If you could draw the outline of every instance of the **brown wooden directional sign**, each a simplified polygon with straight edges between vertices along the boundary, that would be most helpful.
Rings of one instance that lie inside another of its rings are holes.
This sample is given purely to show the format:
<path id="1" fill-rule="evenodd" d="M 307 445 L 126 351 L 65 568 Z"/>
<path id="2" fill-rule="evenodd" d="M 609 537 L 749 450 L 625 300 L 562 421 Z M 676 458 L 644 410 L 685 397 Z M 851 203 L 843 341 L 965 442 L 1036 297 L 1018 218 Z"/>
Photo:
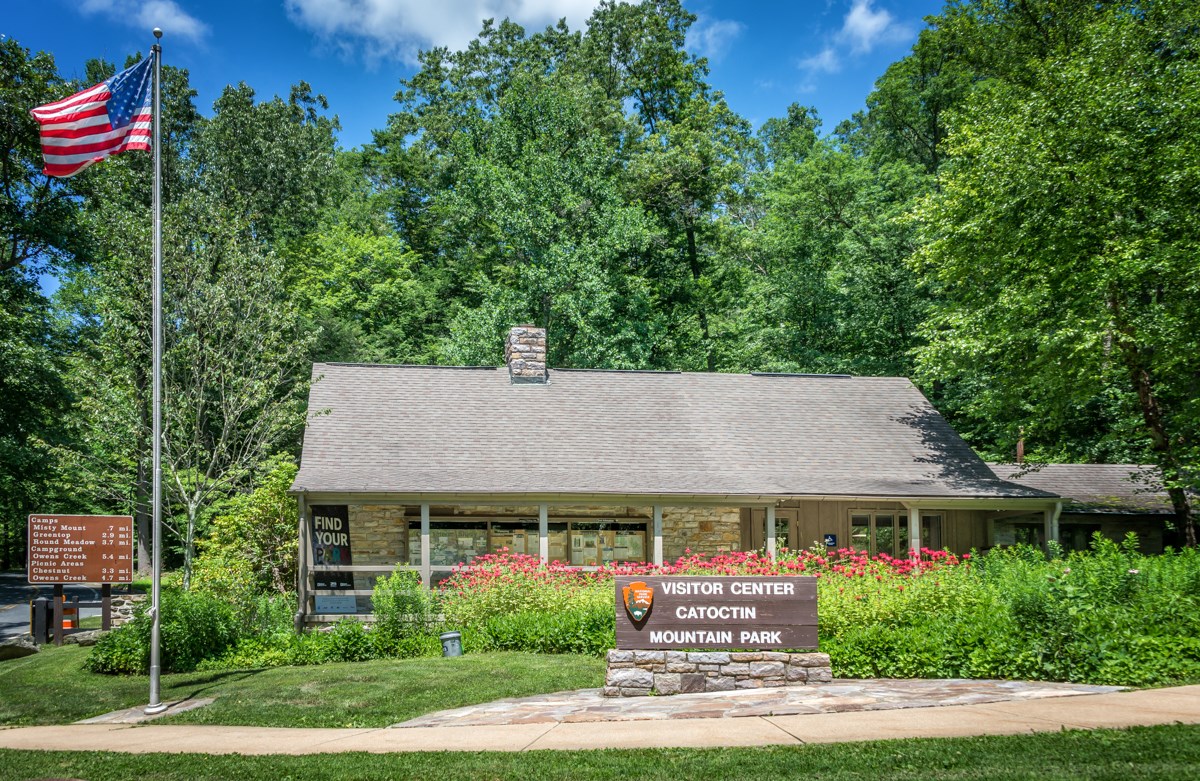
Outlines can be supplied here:
<path id="1" fill-rule="evenodd" d="M 52 515 L 33 514 L 28 517 L 28 547 L 27 578 L 30 583 L 62 584 L 69 583 L 130 583 L 133 575 L 133 517 L 127 516 Z"/>
<path id="2" fill-rule="evenodd" d="M 804 649 L 817 647 L 817 578 L 809 576 L 658 576 L 650 577 L 622 576 L 616 578 L 616 647 L 623 649 L 701 649 L 734 650 Z"/>

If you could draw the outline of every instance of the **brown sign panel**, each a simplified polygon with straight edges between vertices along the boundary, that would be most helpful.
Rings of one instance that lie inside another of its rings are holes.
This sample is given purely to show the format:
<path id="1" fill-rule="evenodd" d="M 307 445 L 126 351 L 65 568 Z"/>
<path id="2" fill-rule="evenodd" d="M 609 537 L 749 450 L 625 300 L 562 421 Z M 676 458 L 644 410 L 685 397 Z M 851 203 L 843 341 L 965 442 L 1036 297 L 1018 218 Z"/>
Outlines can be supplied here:
<path id="1" fill-rule="evenodd" d="M 28 519 L 28 545 L 27 578 L 29 583 L 63 584 L 68 583 L 132 583 L 134 531 L 132 516 L 51 515 L 31 514 Z"/>
<path id="2" fill-rule="evenodd" d="M 616 578 L 616 647 L 623 649 L 693 649 L 738 650 L 805 649 L 817 647 L 817 584 L 815 576 L 666 576 L 644 577 L 621 576 Z"/>

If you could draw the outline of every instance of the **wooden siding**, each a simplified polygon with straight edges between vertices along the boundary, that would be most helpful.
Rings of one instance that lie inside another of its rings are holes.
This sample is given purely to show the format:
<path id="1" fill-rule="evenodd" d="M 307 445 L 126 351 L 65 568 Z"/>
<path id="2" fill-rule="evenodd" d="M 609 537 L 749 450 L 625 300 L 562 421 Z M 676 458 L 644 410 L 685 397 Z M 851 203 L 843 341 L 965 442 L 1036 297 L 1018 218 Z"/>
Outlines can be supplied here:
<path id="1" fill-rule="evenodd" d="M 777 524 L 787 520 L 790 528 L 796 530 L 795 540 L 788 540 L 792 548 L 808 548 L 822 543 L 825 534 L 837 534 L 838 547 L 849 547 L 851 531 L 851 515 L 858 512 L 905 514 L 909 511 L 899 502 L 860 500 L 852 501 L 832 500 L 798 500 L 785 503 L 776 509 Z M 955 509 L 939 509 L 932 506 L 919 511 L 925 515 L 940 515 L 942 519 L 942 547 L 959 554 L 988 547 L 986 511 Z M 743 511 L 743 544 L 748 549 L 762 548 L 765 543 L 765 509 L 754 508 Z"/>

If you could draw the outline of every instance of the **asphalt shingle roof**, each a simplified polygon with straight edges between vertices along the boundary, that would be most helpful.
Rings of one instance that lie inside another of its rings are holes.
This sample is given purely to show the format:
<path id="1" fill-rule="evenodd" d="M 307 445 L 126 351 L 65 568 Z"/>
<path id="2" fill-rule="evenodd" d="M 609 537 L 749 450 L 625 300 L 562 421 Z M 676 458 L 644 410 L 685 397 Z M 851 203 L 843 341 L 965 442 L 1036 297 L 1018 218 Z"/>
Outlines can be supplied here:
<path id="1" fill-rule="evenodd" d="M 550 370 L 548 385 L 512 385 L 505 368 L 474 368 L 315 364 L 301 466 L 293 490 L 323 492 L 780 495 L 831 495 L 897 497 L 1045 497 L 1053 495 L 997 479 L 907 379 L 816 376 Z"/>
<path id="2" fill-rule="evenodd" d="M 1158 478 L 1158 470 L 1152 466 L 1126 464 L 1106 465 L 1074 464 L 1025 464 L 1021 465 L 1011 464 L 993 464 L 993 469 L 1000 478 L 1027 486 L 1057 493 L 1068 500 L 1064 506 L 1065 511 L 1083 512 L 1172 513 L 1172 505 Z"/>

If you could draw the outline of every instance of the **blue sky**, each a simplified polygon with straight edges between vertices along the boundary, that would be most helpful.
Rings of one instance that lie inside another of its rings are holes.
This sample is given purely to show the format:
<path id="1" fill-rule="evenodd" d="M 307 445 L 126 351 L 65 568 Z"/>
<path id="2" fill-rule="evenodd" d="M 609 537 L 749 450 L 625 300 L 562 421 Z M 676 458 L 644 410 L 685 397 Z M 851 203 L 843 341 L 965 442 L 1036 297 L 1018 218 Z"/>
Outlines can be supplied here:
<path id="1" fill-rule="evenodd" d="M 82 76 L 85 60 L 99 56 L 121 65 L 128 54 L 149 49 L 153 26 L 164 28 L 164 62 L 189 69 L 201 110 L 207 114 L 224 85 L 245 81 L 263 97 L 287 94 L 290 84 L 303 79 L 327 96 L 343 127 L 340 140 L 346 148 L 370 142 L 372 130 L 384 127 L 400 78 L 413 74 L 416 51 L 435 45 L 461 47 L 478 31 L 480 18 L 508 16 L 532 30 L 565 16 L 573 29 L 583 24 L 597 3 L 587 0 L 26 0 L 11 5 L 0 19 L 0 32 L 30 49 L 52 52 L 65 76 Z M 943 0 L 801 0 L 789 3 L 712 0 L 684 0 L 684 6 L 699 17 L 690 36 L 690 49 L 710 58 L 711 83 L 725 94 L 732 108 L 757 127 L 769 117 L 781 116 L 792 101 L 816 106 L 828 130 L 862 107 L 875 79 L 894 61 L 908 53 L 925 16 L 940 11 Z"/>

